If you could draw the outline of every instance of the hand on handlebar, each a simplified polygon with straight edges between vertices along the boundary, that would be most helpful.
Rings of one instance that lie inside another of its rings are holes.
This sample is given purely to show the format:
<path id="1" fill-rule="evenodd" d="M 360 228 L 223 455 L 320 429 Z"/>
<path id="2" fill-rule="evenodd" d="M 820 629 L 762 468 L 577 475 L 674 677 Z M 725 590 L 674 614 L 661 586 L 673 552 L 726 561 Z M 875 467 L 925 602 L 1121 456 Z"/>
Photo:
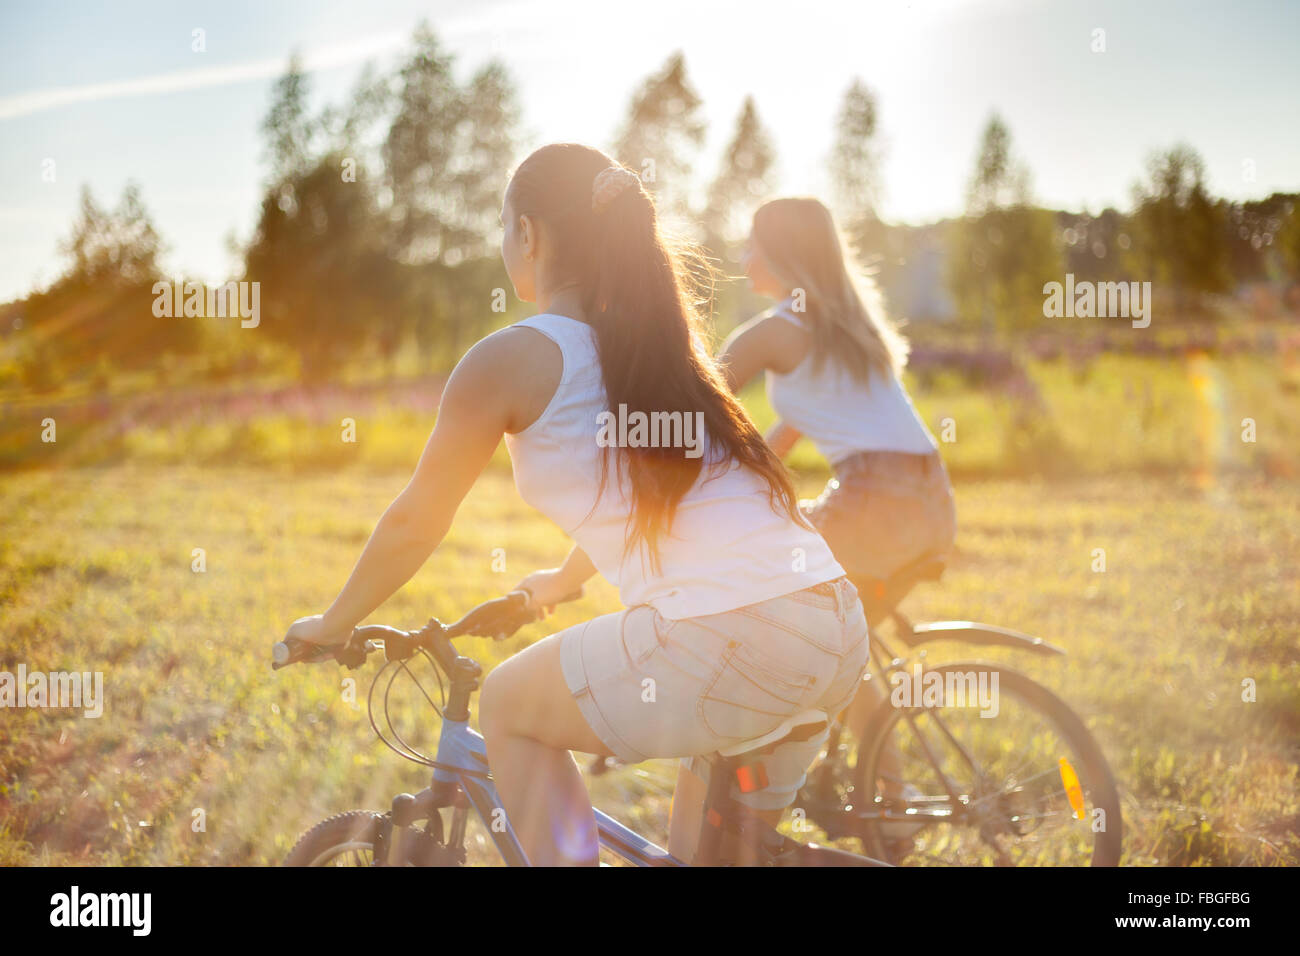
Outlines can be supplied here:
<path id="1" fill-rule="evenodd" d="M 349 640 L 352 634 L 352 627 L 342 630 L 329 626 L 322 615 L 312 615 L 297 619 L 289 628 L 283 640 L 287 643 L 293 641 L 330 646 L 343 644 Z"/>
<path id="2" fill-rule="evenodd" d="M 530 596 L 527 590 L 517 589 L 504 596 L 488 601 L 474 608 L 458 621 L 445 625 L 433 620 L 422 631 L 409 633 L 378 625 L 371 625 L 355 628 L 338 640 L 336 631 L 316 615 L 295 621 L 284 639 L 273 646 L 273 668 L 277 669 L 301 661 L 316 662 L 333 659 L 351 668 L 363 664 L 367 655 L 380 641 L 389 660 L 406 659 L 418 645 L 409 643 L 433 627 L 437 627 L 442 641 L 466 634 L 504 639 L 541 615 L 529 604 Z M 582 589 L 573 590 L 550 599 L 558 604 L 582 598 Z"/>
<path id="3" fill-rule="evenodd" d="M 356 632 L 352 628 L 342 631 L 326 621 L 323 615 L 311 615 L 296 620 L 289 628 L 284 638 L 273 647 L 273 668 L 277 669 L 299 661 L 311 662 L 334 659 L 352 668 L 365 661 L 365 652 L 356 638 Z"/>
<path id="4" fill-rule="evenodd" d="M 582 586 L 566 580 L 561 569 L 547 569 L 534 572 L 525 577 L 515 588 L 529 594 L 528 608 L 536 613 L 536 619 L 542 619 L 552 614 L 558 604 L 573 600 L 581 596 Z"/>

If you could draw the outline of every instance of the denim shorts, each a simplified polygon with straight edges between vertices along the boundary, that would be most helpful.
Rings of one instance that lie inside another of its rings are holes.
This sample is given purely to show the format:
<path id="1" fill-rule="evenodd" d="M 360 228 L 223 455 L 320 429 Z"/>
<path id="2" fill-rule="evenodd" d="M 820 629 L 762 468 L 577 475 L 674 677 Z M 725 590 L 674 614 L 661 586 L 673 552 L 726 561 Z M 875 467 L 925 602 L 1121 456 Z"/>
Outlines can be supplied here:
<path id="1" fill-rule="evenodd" d="M 561 660 L 566 683 L 592 730 L 618 758 L 630 763 L 656 758 L 683 758 L 688 767 L 706 779 L 707 757 L 719 750 L 769 733 L 790 716 L 815 707 L 835 716 L 848 706 L 859 686 L 868 658 L 868 628 L 855 587 L 843 578 L 726 612 L 678 620 L 668 620 L 647 604 L 599 617 L 561 632 Z M 757 809 L 779 809 L 790 805 L 828 736 L 825 731 L 806 741 L 783 744 L 763 760 L 769 783 L 765 789 L 743 795 L 733 786 L 733 797 Z"/>
<path id="2" fill-rule="evenodd" d="M 830 546 L 838 563 L 854 578 L 886 579 L 895 571 L 928 553 L 946 557 L 954 544 L 956 532 L 955 503 L 949 479 L 938 452 L 926 455 L 887 452 L 865 452 L 834 463 L 835 476 L 817 499 L 800 501 L 800 507 Z"/>

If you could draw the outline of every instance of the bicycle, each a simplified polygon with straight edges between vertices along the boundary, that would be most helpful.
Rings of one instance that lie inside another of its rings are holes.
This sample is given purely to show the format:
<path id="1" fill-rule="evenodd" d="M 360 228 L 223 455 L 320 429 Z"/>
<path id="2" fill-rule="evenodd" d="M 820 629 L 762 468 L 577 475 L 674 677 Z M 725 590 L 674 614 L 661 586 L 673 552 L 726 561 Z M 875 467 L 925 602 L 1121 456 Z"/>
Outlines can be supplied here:
<path id="1" fill-rule="evenodd" d="M 378 625 L 357 627 L 344 645 L 324 646 L 292 642 L 278 642 L 273 651 L 273 670 L 296 663 L 334 660 L 352 669 L 365 663 L 371 653 L 382 652 L 386 662 L 373 678 L 367 702 L 371 726 L 382 742 L 403 757 L 434 770 L 431 785 L 416 794 L 397 794 L 388 810 L 353 810 L 338 814 L 304 831 L 286 858 L 284 865 L 466 866 L 465 839 L 470 812 L 477 814 L 506 865 L 530 865 L 500 804 L 492 779 L 482 736 L 469 726 L 469 703 L 483 673 L 478 662 L 455 651 L 452 640 L 467 635 L 504 639 L 535 618 L 526 592 L 517 591 L 477 606 L 457 622 L 445 626 L 434 617 L 420 630 L 409 632 Z M 745 858 L 767 866 L 889 866 L 881 860 L 827 846 L 800 842 L 778 832 L 730 795 L 733 779 L 742 793 L 761 788 L 764 778 L 762 758 L 784 741 L 806 740 L 831 725 L 831 715 L 815 710 L 793 715 L 769 733 L 710 756 L 710 773 L 697 852 L 690 861 L 682 861 L 598 809 L 595 813 L 600 846 L 626 862 L 638 866 L 732 865 L 744 850 Z M 440 709 L 412 673 L 412 679 L 442 719 L 435 757 L 431 758 L 409 746 L 393 726 L 387 702 L 395 679 L 418 654 L 432 663 L 445 701 Z M 395 669 L 383 693 L 383 710 L 391 741 L 375 722 L 375 691 L 388 668 Z M 734 834 L 734 853 L 724 852 L 724 834 Z M 442 810 L 450 809 L 450 827 L 444 830 Z"/>
<path id="2" fill-rule="evenodd" d="M 876 708 L 854 727 L 834 722 L 824 760 L 812 771 L 796 803 L 832 837 L 855 836 L 867 854 L 896 863 L 934 861 L 962 864 L 1117 866 L 1122 852 L 1123 820 L 1114 775 L 1085 723 L 1055 694 L 1022 673 L 1000 664 L 955 661 L 927 668 L 923 648 L 908 675 L 909 659 L 894 653 L 878 633 L 877 625 L 889 619 L 895 638 L 912 650 L 942 639 L 984 647 L 1008 647 L 1047 657 L 1065 656 L 1065 649 L 1015 630 L 969 621 L 943 621 L 913 624 L 897 607 L 918 582 L 939 580 L 946 568 L 943 556 L 922 555 L 885 580 L 856 579 L 872 631 L 870 676 L 889 686 Z M 970 688 L 972 676 L 995 686 L 995 719 L 949 698 L 948 688 Z M 913 684 L 944 684 L 943 707 L 896 700 L 909 678 Z M 892 740 L 898 759 L 888 756 Z"/>
<path id="3" fill-rule="evenodd" d="M 1000 711 L 1014 703 L 1012 717 L 998 725 L 961 706 L 894 706 L 887 688 L 875 710 L 868 710 L 851 726 L 852 704 L 832 721 L 826 748 L 794 802 L 807 821 L 816 822 L 831 840 L 854 839 L 868 855 L 898 865 L 931 857 L 955 865 L 1026 863 L 1117 865 L 1121 854 L 1123 823 L 1114 777 L 1098 745 L 1077 715 L 1055 694 L 1016 670 L 985 662 L 953 662 L 926 669 L 923 649 L 909 676 L 909 659 L 895 654 L 879 634 L 878 624 L 890 620 L 896 637 L 910 649 L 941 640 L 1018 649 L 1048 657 L 1064 656 L 1066 651 L 1039 638 L 1005 628 L 968 621 L 911 622 L 898 609 L 899 602 L 921 581 L 938 581 L 946 567 L 941 556 L 924 555 L 886 579 L 855 579 L 871 630 L 871 668 L 865 679 L 901 687 L 939 674 L 947 691 L 950 673 L 965 686 L 996 674 Z M 892 735 L 910 732 L 898 749 L 898 769 L 891 773 L 887 756 Z M 597 757 L 588 771 L 597 776 L 618 764 L 613 758 Z M 1058 845 L 1044 845 L 1049 825 L 1057 824 Z"/>

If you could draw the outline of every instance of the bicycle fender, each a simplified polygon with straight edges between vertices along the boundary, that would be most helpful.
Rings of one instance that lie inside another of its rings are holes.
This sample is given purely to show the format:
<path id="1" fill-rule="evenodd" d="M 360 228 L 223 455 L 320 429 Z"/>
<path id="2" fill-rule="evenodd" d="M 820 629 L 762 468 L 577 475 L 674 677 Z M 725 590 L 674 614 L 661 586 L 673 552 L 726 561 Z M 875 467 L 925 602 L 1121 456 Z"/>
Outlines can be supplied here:
<path id="1" fill-rule="evenodd" d="M 939 640 L 951 640 L 979 646 L 1004 646 L 1045 656 L 1064 656 L 1068 653 L 1062 648 L 1043 639 L 998 626 L 968 621 L 940 621 L 913 625 L 911 632 L 901 635 L 904 643 L 912 647 Z"/>

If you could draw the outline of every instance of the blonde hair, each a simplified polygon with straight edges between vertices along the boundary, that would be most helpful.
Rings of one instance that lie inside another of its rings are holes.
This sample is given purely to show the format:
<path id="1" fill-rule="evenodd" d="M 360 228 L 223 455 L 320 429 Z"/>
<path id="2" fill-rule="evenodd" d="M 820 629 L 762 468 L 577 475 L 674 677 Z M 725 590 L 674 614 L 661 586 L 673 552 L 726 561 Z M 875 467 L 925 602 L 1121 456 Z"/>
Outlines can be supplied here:
<path id="1" fill-rule="evenodd" d="M 783 198 L 766 203 L 755 212 L 752 235 L 770 273 L 788 290 L 803 290 L 806 321 L 812 334 L 813 369 L 820 370 L 828 358 L 863 382 L 868 381 L 873 373 L 900 375 L 907 363 L 909 344 L 886 315 L 880 292 L 872 275 L 850 268 L 846 245 L 827 206 L 813 198 Z"/>

